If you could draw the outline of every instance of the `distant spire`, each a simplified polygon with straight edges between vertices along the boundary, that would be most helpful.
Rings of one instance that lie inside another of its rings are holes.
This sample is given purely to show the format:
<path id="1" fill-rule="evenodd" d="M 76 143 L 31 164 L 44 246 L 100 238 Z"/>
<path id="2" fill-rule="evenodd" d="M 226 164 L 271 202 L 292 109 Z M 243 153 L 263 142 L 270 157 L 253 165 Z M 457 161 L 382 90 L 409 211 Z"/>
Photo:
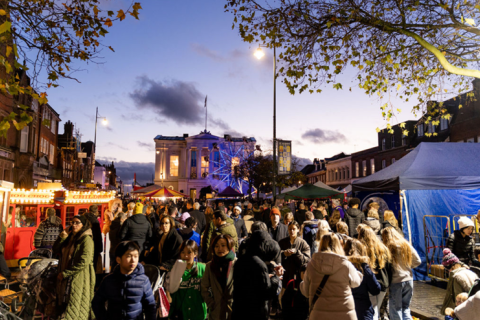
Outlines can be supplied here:
<path id="1" fill-rule="evenodd" d="M 207 132 L 207 109 L 208 111 L 207 104 L 207 96 L 206 94 L 204 107 L 205 109 L 205 132 Z"/>

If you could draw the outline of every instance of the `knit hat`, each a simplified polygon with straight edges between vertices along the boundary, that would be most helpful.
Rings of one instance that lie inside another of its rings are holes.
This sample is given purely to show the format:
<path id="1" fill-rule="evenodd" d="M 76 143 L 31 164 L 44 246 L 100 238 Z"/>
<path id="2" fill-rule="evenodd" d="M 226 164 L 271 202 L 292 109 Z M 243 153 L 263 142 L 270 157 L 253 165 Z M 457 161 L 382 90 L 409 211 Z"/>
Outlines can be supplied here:
<path id="1" fill-rule="evenodd" d="M 236 206 L 235 205 L 234 210 L 239 210 L 239 213 L 243 212 L 242 211 L 241 207 L 240 206 Z"/>
<path id="2" fill-rule="evenodd" d="M 186 212 L 182 214 L 178 219 L 180 222 L 185 223 L 186 220 L 192 216 L 187 212 Z"/>
<path id="3" fill-rule="evenodd" d="M 98 206 L 96 205 L 90 205 L 89 210 L 89 212 L 96 214 L 98 214 Z"/>
<path id="4" fill-rule="evenodd" d="M 447 248 L 446 247 L 443 251 L 444 256 L 442 261 L 442 265 L 446 268 L 444 269 L 450 270 L 455 264 L 460 263 L 460 262 L 457 256 L 451 252 L 451 250 Z"/>
<path id="5" fill-rule="evenodd" d="M 77 215 L 73 217 L 72 220 L 73 222 L 73 219 L 77 219 L 81 221 L 81 223 L 85 226 L 88 220 L 87 219 L 84 215 Z"/>
<path id="6" fill-rule="evenodd" d="M 458 221 L 459 227 L 461 231 L 463 228 L 470 227 L 470 226 L 474 227 L 474 224 L 472 220 L 467 217 L 461 217 Z"/>
<path id="7" fill-rule="evenodd" d="M 281 214 L 279 210 L 280 209 L 275 208 L 271 210 L 270 213 L 270 218 L 272 215 L 276 215 L 281 216 Z"/>
<path id="8" fill-rule="evenodd" d="M 142 203 L 138 202 L 135 205 L 135 214 L 142 214 L 143 212 L 143 207 L 144 207 Z"/>

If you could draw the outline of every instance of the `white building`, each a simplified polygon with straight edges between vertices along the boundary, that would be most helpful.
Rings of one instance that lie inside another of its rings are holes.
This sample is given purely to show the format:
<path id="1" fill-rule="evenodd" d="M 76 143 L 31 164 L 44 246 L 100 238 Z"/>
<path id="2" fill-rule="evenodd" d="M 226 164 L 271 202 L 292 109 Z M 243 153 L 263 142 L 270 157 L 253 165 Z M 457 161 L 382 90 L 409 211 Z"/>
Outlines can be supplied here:
<path id="1" fill-rule="evenodd" d="M 186 194 L 193 198 L 197 198 L 201 189 L 210 185 L 219 192 L 229 185 L 240 191 L 245 192 L 245 182 L 241 179 L 235 178 L 235 168 L 247 157 L 254 152 L 256 140 L 251 137 L 234 138 L 226 135 L 222 138 L 205 131 L 192 137 L 187 134 L 180 136 L 165 136 L 159 135 L 154 138 L 155 144 L 155 172 L 154 183 Z"/>

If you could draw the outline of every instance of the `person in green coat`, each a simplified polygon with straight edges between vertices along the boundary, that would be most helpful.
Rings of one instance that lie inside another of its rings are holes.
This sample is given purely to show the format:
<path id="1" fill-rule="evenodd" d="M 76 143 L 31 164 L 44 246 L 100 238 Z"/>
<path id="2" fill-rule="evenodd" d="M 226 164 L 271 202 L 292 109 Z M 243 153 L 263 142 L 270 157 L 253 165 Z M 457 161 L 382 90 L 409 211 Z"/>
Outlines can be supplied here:
<path id="1" fill-rule="evenodd" d="M 207 307 L 201 295 L 201 284 L 202 278 L 205 272 L 205 264 L 201 263 L 195 261 L 198 255 L 198 244 L 193 240 L 185 240 L 180 247 L 180 260 L 177 260 L 171 271 L 167 274 L 165 286 L 166 290 L 171 294 L 172 301 L 170 305 L 169 319 L 178 319 L 205 320 L 207 316 Z"/>
<path id="2" fill-rule="evenodd" d="M 93 236 L 90 223 L 86 217 L 78 215 L 72 218 L 72 226 L 61 233 L 53 245 L 53 252 L 59 256 L 57 283 L 57 305 L 58 319 L 67 320 L 88 320 L 94 318 L 91 307 L 91 303 L 94 296 L 95 278 L 95 271 L 93 265 L 94 247 Z"/>

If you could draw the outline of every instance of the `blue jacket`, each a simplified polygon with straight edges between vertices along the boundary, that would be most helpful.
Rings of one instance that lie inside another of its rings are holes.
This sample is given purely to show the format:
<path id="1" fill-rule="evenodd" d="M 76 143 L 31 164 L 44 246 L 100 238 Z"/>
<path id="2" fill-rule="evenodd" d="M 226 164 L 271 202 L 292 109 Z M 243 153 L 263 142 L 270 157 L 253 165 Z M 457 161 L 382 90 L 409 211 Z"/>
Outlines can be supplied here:
<path id="1" fill-rule="evenodd" d="M 150 282 L 148 278 L 144 273 L 144 267 L 139 263 L 131 275 L 123 275 L 120 271 L 120 266 L 116 267 L 113 273 L 105 277 L 96 293 L 92 302 L 92 308 L 97 320 L 109 320 L 113 319 L 124 320 L 156 320 L 156 306 Z M 108 307 L 105 309 L 105 302 L 108 302 Z"/>
<path id="2" fill-rule="evenodd" d="M 370 268 L 367 263 L 362 263 L 363 273 L 363 280 L 359 287 L 352 289 L 352 294 L 354 298 L 355 304 L 355 309 L 357 316 L 357 320 L 372 320 L 374 315 L 374 311 L 368 294 L 375 296 L 379 294 L 381 290 L 381 287 L 376 278 L 375 275 Z"/>

